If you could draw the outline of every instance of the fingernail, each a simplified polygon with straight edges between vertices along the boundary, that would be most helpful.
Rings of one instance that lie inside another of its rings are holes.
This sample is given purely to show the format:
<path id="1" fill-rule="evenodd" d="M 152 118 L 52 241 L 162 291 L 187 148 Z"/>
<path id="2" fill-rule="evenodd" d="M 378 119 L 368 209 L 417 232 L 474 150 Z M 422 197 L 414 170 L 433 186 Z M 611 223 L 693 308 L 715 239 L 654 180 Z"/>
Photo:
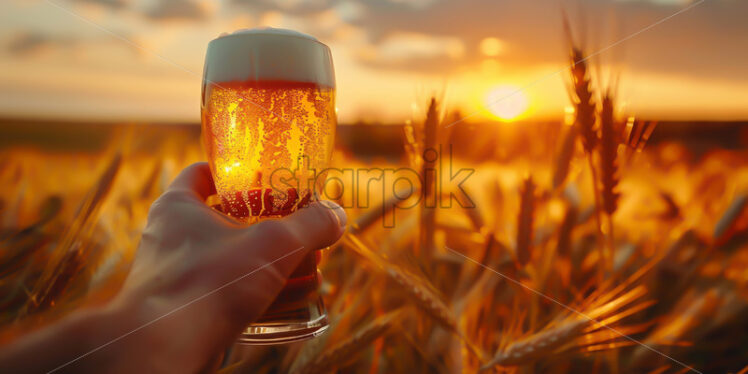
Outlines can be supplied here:
<path id="1" fill-rule="evenodd" d="M 326 200 L 323 200 L 319 203 L 332 211 L 336 218 L 340 227 L 343 228 L 347 225 L 347 217 L 345 212 L 342 207 L 334 202 Z"/>

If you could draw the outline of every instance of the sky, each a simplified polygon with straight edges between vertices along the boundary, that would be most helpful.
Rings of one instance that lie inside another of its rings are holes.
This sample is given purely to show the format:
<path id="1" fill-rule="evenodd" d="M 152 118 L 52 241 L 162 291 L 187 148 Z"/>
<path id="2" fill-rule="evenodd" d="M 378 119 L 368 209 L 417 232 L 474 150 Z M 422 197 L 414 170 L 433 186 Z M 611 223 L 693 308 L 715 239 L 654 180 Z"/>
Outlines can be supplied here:
<path id="1" fill-rule="evenodd" d="M 748 0 L 438 0 L 40 0 L 3 0 L 0 4 L 0 117 L 36 117 L 83 120 L 198 122 L 202 71 L 207 43 L 221 33 L 243 28 L 266 27 L 289 28 L 313 35 L 331 48 L 336 72 L 338 117 L 343 124 L 359 121 L 394 123 L 420 116 L 430 95 L 442 96 L 447 106 L 473 118 L 560 119 L 568 105 L 568 44 L 562 28 L 562 13 L 568 12 L 575 40 L 586 49 L 598 88 L 615 86 L 622 114 L 654 119 L 694 119 L 719 120 L 748 119 Z"/>

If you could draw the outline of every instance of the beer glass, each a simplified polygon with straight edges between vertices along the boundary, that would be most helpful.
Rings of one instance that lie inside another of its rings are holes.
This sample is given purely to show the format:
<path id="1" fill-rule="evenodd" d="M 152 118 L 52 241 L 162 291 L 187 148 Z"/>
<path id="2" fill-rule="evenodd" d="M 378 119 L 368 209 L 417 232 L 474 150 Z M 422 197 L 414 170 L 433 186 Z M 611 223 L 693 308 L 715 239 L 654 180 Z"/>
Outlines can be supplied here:
<path id="1" fill-rule="evenodd" d="M 274 29 L 254 29 L 225 34 L 209 42 L 204 68 L 201 109 L 202 137 L 224 213 L 250 224 L 287 215 L 317 199 L 324 181 L 324 175 L 316 175 L 327 167 L 331 156 L 336 126 L 334 72 L 329 48 L 311 36 L 288 30 Z M 275 344 L 307 339 L 322 333 L 329 327 L 325 309 L 318 291 L 319 279 L 318 273 L 319 251 L 315 249 L 309 252 L 287 282 L 277 298 L 261 318 L 247 327 L 238 341 L 245 344 Z M 287 179 L 292 173 L 295 183 L 276 181 L 279 170 Z"/>

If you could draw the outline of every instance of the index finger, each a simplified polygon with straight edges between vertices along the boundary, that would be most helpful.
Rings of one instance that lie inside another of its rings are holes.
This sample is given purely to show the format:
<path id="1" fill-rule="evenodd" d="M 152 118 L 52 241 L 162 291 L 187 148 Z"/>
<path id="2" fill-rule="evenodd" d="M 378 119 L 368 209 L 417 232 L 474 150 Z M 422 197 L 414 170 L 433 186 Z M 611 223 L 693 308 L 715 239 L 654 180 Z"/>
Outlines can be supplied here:
<path id="1" fill-rule="evenodd" d="M 167 189 L 167 191 L 176 191 L 194 194 L 198 198 L 203 202 L 210 196 L 216 193 L 212 175 L 209 166 L 207 162 L 197 162 L 184 169 L 174 180 Z"/>

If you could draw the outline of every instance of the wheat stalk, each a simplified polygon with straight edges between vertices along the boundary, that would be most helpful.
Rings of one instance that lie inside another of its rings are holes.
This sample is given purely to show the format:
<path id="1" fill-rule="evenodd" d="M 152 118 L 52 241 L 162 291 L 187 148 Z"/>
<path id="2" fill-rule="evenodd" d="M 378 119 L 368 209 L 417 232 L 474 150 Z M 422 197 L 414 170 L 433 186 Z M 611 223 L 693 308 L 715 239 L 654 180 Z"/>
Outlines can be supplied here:
<path id="1" fill-rule="evenodd" d="M 748 194 L 744 194 L 735 198 L 726 210 L 714 228 L 713 235 L 715 242 L 724 243 L 729 240 L 730 236 L 734 234 L 736 225 L 739 219 L 748 206 Z"/>
<path id="2" fill-rule="evenodd" d="M 122 157 L 118 152 L 112 159 L 95 186 L 89 193 L 81 205 L 76 218 L 61 239 L 57 249 L 46 265 L 42 274 L 37 281 L 26 305 L 19 313 L 19 319 L 29 314 L 41 311 L 54 305 L 63 294 L 68 285 L 72 283 L 76 275 L 86 263 L 91 261 L 89 256 L 94 248 L 93 244 L 81 239 L 85 235 L 89 235 L 95 223 L 92 219 L 111 190 L 114 181 L 121 166 Z"/>
<path id="3" fill-rule="evenodd" d="M 44 227 L 58 215 L 62 207 L 62 199 L 57 195 L 46 198 L 40 207 L 37 220 L 32 224 L 19 231 L 14 233 L 7 238 L 0 238 L 0 243 L 3 247 L 3 252 L 0 256 L 0 286 L 4 279 L 22 269 L 24 264 L 28 263 L 39 250 L 43 248 L 43 244 L 48 240 L 47 236 L 42 231 Z"/>
<path id="4" fill-rule="evenodd" d="M 590 296 L 578 309 L 587 312 L 575 312 L 571 315 L 563 316 L 550 323 L 540 331 L 514 341 L 498 351 L 490 362 L 481 367 L 481 370 L 487 370 L 495 366 L 512 366 L 530 363 L 555 353 L 562 347 L 578 339 L 585 345 L 597 343 L 619 337 L 638 328 L 628 328 L 611 330 L 610 326 L 633 314 L 653 305 L 653 302 L 646 302 L 624 309 L 629 304 L 643 297 L 646 293 L 646 289 L 641 285 L 621 294 L 618 287 L 605 294 L 597 293 Z M 628 285 L 637 279 L 635 274 L 623 284 Z M 606 333 L 600 334 L 594 331 L 606 329 Z M 604 348 L 596 346 L 597 350 Z"/>
<path id="5" fill-rule="evenodd" d="M 391 267 L 386 271 L 389 278 L 396 282 L 406 294 L 412 297 L 415 301 L 416 306 L 441 325 L 459 337 L 465 344 L 468 349 L 478 360 L 482 360 L 483 355 L 479 348 L 474 345 L 465 335 L 458 326 L 457 320 L 442 299 L 424 279 L 404 270 Z"/>
<path id="6" fill-rule="evenodd" d="M 437 134 L 440 122 L 439 118 L 437 100 L 432 97 L 430 101 L 423 127 L 423 147 L 421 177 L 423 181 L 421 208 L 421 232 L 418 250 L 422 250 L 426 258 L 430 258 L 434 249 L 434 237 L 436 222 L 436 192 L 435 167 L 438 155 L 433 158 L 427 157 L 427 153 L 437 152 L 436 148 Z"/>
<path id="7" fill-rule="evenodd" d="M 157 160 L 154 164 L 150 174 L 143 183 L 140 188 L 139 198 L 146 199 L 152 196 L 161 176 L 163 167 L 163 163 L 161 160 Z"/>
<path id="8" fill-rule="evenodd" d="M 635 154 L 642 151 L 657 125 L 657 121 L 646 121 L 638 120 L 632 117 L 629 122 L 630 127 L 626 141 L 628 152 L 626 163 L 629 164 L 631 163 Z"/>
<path id="9" fill-rule="evenodd" d="M 397 205 L 403 201 L 398 197 L 404 195 L 404 190 L 402 194 L 399 191 L 382 202 L 380 206 L 375 206 L 356 217 L 354 221 L 349 226 L 349 231 L 355 234 L 364 232 L 378 222 L 385 216 L 393 211 Z"/>
<path id="10" fill-rule="evenodd" d="M 518 221 L 516 254 L 518 262 L 521 266 L 525 266 L 531 260 L 532 254 L 533 227 L 535 204 L 535 186 L 533 182 L 532 177 L 528 177 L 524 182 L 520 194 L 520 210 L 518 216 Z"/>
<path id="11" fill-rule="evenodd" d="M 564 322 L 540 332 L 529 336 L 513 343 L 497 353 L 488 363 L 481 367 L 481 370 L 487 370 L 497 365 L 506 366 L 516 365 L 534 361 L 542 357 L 550 355 L 558 348 L 568 343 L 579 336 L 585 328 L 589 325 L 589 321 L 585 319 L 575 319 Z"/>
<path id="12" fill-rule="evenodd" d="M 404 312 L 401 308 L 377 318 L 373 321 L 358 330 L 349 338 L 341 342 L 326 350 L 311 363 L 293 372 L 300 374 L 306 374 L 329 373 L 334 369 L 342 366 L 348 363 L 355 358 L 357 354 L 374 342 L 377 339 L 385 335 L 400 318 Z"/>
<path id="13" fill-rule="evenodd" d="M 595 150 L 599 144 L 598 133 L 596 126 L 596 106 L 588 67 L 583 50 L 575 45 L 567 17 L 564 13 L 563 24 L 568 41 L 571 45 L 571 64 L 572 90 L 571 94 L 575 107 L 575 118 L 574 125 L 581 136 L 591 174 L 592 191 L 595 203 L 595 214 L 597 229 L 598 242 L 603 244 L 604 240 L 601 215 L 602 205 L 597 183 L 598 177 L 594 159 Z M 602 253 L 608 268 L 612 263 L 612 254 L 608 246 L 604 245 Z M 605 268 L 600 266 L 600 278 L 604 277 Z"/>
<path id="14" fill-rule="evenodd" d="M 456 335 L 465 343 L 471 353 L 474 354 L 480 361 L 482 358 L 482 353 L 464 334 L 459 328 L 457 321 L 449 308 L 444 302 L 442 297 L 438 295 L 438 292 L 429 281 L 387 261 L 368 248 L 364 243 L 353 235 L 351 233 L 344 235 L 343 240 L 351 248 L 355 250 L 371 261 L 392 280 L 408 295 L 415 301 L 415 305 L 437 322 Z"/>
<path id="15" fill-rule="evenodd" d="M 598 142 L 595 115 L 596 111 L 596 107 L 587 65 L 584 52 L 578 47 L 572 46 L 571 51 L 571 73 L 573 88 L 573 101 L 575 105 L 575 116 L 574 125 L 581 136 L 583 145 L 585 150 L 588 154 L 592 153 L 596 147 Z"/>
<path id="16" fill-rule="evenodd" d="M 571 258 L 572 238 L 572 234 L 573 230 L 576 225 L 578 217 L 578 210 L 576 206 L 572 204 L 567 204 L 566 211 L 558 232 L 557 248 L 557 253 L 561 256 Z"/>
<path id="17" fill-rule="evenodd" d="M 605 95 L 602 101 L 600 117 L 601 132 L 600 142 L 601 188 L 601 194 L 603 202 L 603 209 L 610 217 L 615 213 L 620 195 L 616 190 L 619 182 L 618 172 L 617 153 L 618 146 L 616 125 L 614 115 L 614 102 L 612 97 L 609 93 Z"/>
<path id="18" fill-rule="evenodd" d="M 554 188 L 558 188 L 563 185 L 568 176 L 572 159 L 574 154 L 575 142 L 578 135 L 578 131 L 577 126 L 569 126 L 564 134 L 562 143 L 555 158 L 556 161 L 554 166 L 552 183 Z"/>
<path id="19" fill-rule="evenodd" d="M 574 126 L 581 137 L 583 146 L 588 158 L 591 171 L 593 175 L 593 192 L 595 196 L 596 206 L 600 207 L 596 182 L 597 178 L 593 160 L 593 155 L 598 143 L 598 137 L 596 125 L 596 105 L 586 56 L 583 50 L 575 44 L 568 18 L 564 13 L 563 22 L 564 29 L 570 48 L 570 53 L 571 61 L 570 70 L 572 81 L 572 86 L 570 94 L 575 110 Z M 598 214 L 598 226 L 600 226 L 599 212 Z"/>
<path id="20" fill-rule="evenodd" d="M 608 269 L 612 269 L 615 256 L 615 239 L 614 232 L 613 215 L 616 211 L 620 194 L 616 190 L 619 182 L 617 157 L 618 145 L 618 135 L 616 127 L 614 101 L 612 96 L 609 91 L 603 98 L 601 105 L 600 120 L 600 155 L 601 187 L 602 207 L 607 216 L 607 224 L 608 226 L 607 235 Z"/>

